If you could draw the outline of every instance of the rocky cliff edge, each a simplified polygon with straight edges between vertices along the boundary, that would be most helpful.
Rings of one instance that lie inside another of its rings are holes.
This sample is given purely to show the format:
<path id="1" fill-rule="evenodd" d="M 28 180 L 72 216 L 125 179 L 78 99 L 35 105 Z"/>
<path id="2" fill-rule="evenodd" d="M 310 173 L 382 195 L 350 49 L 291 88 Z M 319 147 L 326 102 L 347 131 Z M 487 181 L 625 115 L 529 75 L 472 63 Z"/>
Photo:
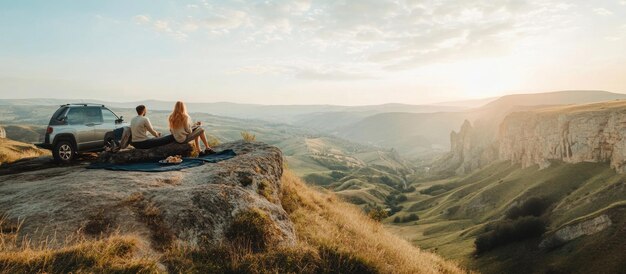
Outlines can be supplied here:
<path id="1" fill-rule="evenodd" d="M 82 166 L 60 167 L 9 175 L 0 176 L 0 208 L 9 220 L 22 222 L 20 233 L 35 239 L 55 235 L 61 237 L 77 232 L 95 236 L 114 232 L 139 234 L 157 250 L 178 240 L 193 243 L 205 242 L 218 244 L 223 241 L 236 237 L 238 231 L 232 232 L 233 226 L 241 225 L 242 216 L 255 216 L 267 219 L 278 245 L 293 245 L 296 239 L 293 225 L 280 202 L 281 177 L 283 172 L 283 158 L 280 149 L 260 143 L 235 142 L 217 146 L 216 150 L 232 149 L 238 154 L 235 158 L 221 162 L 178 171 L 159 173 L 125 172 L 86 169 Z"/>

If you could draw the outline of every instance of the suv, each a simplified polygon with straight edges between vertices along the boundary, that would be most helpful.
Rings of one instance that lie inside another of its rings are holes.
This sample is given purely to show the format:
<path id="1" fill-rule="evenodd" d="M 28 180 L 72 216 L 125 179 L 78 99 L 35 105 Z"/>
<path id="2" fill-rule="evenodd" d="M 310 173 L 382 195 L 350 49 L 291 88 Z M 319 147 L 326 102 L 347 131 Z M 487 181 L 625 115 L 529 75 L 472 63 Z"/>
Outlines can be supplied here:
<path id="1" fill-rule="evenodd" d="M 103 105 L 89 104 L 67 104 L 61 106 L 53 115 L 46 130 L 45 139 L 44 143 L 37 146 L 52 150 L 53 157 L 57 161 L 66 163 L 72 161 L 79 152 L 101 151 L 105 149 L 105 145 L 114 140 L 105 140 L 105 136 L 110 139 L 112 139 L 110 132 L 123 126 L 123 117 L 117 115 Z"/>

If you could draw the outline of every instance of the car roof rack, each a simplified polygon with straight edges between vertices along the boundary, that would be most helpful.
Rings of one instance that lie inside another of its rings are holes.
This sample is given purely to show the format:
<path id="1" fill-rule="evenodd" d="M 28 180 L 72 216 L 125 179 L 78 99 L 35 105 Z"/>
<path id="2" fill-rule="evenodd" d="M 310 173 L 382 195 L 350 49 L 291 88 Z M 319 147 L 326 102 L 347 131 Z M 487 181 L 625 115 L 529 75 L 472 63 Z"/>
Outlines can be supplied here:
<path id="1" fill-rule="evenodd" d="M 103 104 L 86 103 L 69 103 L 67 104 L 61 105 L 61 107 L 66 106 L 98 106 L 105 107 L 105 105 Z"/>

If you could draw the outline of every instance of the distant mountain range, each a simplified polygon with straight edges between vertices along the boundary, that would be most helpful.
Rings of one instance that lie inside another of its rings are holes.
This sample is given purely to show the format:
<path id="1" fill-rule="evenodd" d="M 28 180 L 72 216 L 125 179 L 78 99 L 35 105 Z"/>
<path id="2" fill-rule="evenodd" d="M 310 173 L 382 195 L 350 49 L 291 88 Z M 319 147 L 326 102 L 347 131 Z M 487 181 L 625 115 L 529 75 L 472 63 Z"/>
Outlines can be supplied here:
<path id="1" fill-rule="evenodd" d="M 187 102 L 188 112 L 199 112 L 245 119 L 262 119 L 268 121 L 290 123 L 298 120 L 307 115 L 313 115 L 323 113 L 342 113 L 347 112 L 356 114 L 356 116 L 370 115 L 378 113 L 395 112 L 423 113 L 428 112 L 451 111 L 458 111 L 468 108 L 460 106 L 430 105 L 388 104 L 361 106 L 319 105 L 265 105 L 232 103 L 228 102 L 200 103 Z M 166 111 L 172 110 L 175 102 L 171 101 L 148 100 L 144 101 L 126 102 L 111 102 L 98 100 L 84 99 L 69 100 L 65 99 L 36 98 L 34 99 L 0 99 L 0 105 L 60 105 L 70 103 L 88 103 L 101 104 L 115 108 L 133 108 L 141 104 L 146 105 L 149 109 Z"/>
<path id="2" fill-rule="evenodd" d="M 469 120 L 475 126 L 484 130 L 486 136 L 491 136 L 506 114 L 517 111 L 555 105 L 577 104 L 626 99 L 626 94 L 615 93 L 593 90 L 573 90 L 542 93 L 508 95 L 501 97 L 452 102 L 447 102 L 429 105 L 387 104 L 362 106 L 312 105 L 263 105 L 222 102 L 210 103 L 187 103 L 190 112 L 205 113 L 242 119 L 264 120 L 269 122 L 289 124 L 367 144 L 396 149 L 402 155 L 414 158 L 435 153 L 442 153 L 449 150 L 449 134 L 460 127 L 464 120 Z M 86 102 L 103 104 L 113 108 L 133 108 L 139 104 L 144 104 L 151 110 L 170 111 L 175 102 L 152 100 L 129 102 L 108 102 L 96 100 L 36 99 L 0 99 L 0 105 L 59 105 L 67 103 Z"/>

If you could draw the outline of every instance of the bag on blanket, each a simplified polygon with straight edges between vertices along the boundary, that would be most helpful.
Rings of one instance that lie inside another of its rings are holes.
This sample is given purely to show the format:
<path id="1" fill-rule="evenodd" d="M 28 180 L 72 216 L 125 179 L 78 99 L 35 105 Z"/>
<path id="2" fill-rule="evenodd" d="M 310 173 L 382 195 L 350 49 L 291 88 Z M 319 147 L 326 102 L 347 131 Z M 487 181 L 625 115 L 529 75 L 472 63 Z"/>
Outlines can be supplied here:
<path id="1" fill-rule="evenodd" d="M 131 142 L 132 135 L 130 127 L 126 126 L 125 127 L 121 127 L 105 134 L 105 151 L 112 152 L 118 152 L 119 150 L 127 148 Z"/>

